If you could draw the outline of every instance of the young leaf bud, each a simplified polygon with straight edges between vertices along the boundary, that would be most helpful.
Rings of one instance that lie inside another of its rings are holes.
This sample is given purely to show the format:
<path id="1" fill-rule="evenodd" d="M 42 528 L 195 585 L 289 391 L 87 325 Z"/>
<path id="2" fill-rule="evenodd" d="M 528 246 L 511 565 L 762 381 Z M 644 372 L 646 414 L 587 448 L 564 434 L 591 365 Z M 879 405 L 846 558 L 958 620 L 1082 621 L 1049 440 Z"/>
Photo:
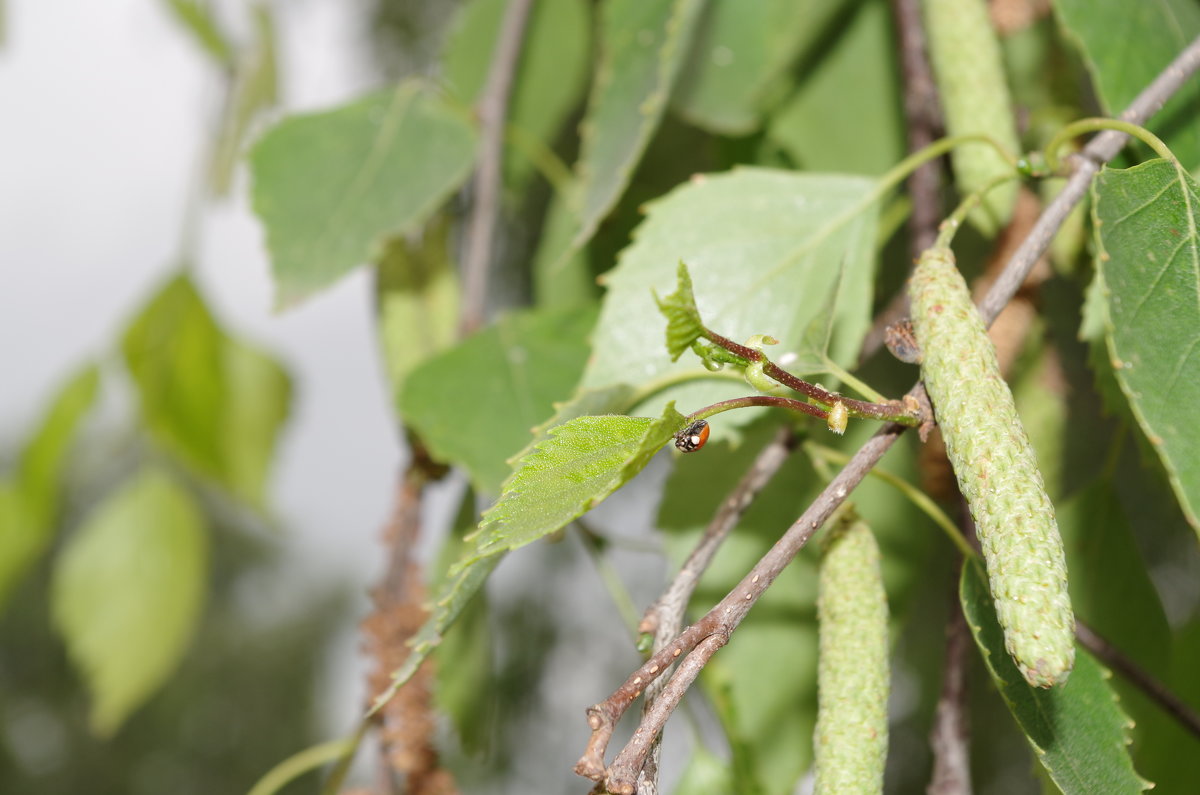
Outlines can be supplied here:
<path id="1" fill-rule="evenodd" d="M 839 401 L 828 410 L 827 426 L 829 430 L 838 435 L 844 434 L 848 424 L 849 413 L 845 404 Z"/>
<path id="2" fill-rule="evenodd" d="M 974 518 L 1007 649 L 1029 684 L 1045 688 L 1065 681 L 1074 663 L 1074 618 L 1068 594 L 1065 557 L 1054 514 L 1032 448 L 1016 412 L 1013 397 L 999 370 L 996 353 L 950 250 L 933 247 L 922 254 L 910 282 L 914 330 L 923 355 L 922 374 L 959 485 Z"/>

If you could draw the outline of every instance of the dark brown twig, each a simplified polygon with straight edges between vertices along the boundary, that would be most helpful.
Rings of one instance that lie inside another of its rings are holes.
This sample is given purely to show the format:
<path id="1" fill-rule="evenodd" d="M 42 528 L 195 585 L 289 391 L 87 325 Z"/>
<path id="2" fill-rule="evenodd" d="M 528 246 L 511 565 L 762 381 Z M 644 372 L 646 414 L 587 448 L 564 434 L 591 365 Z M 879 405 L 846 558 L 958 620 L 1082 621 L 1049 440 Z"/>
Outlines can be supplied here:
<path id="1" fill-rule="evenodd" d="M 679 698 L 709 657 L 724 644 L 763 592 L 903 433 L 906 427 L 892 422 L 879 430 L 855 454 L 802 515 L 725 598 L 700 620 L 683 631 L 677 638 L 639 667 L 610 697 L 586 710 L 592 734 L 575 770 L 581 775 L 604 783 L 612 793 L 634 794 L 638 772 L 644 763 L 652 741 L 660 731 Z M 1076 158 L 1076 167 L 1065 187 L 1046 208 L 1030 235 L 1014 254 L 979 308 L 988 325 L 1021 285 L 1050 242 L 1055 230 L 1083 195 L 1101 160 Z M 1200 38 L 1192 42 L 1121 116 L 1125 120 L 1140 124 L 1161 106 L 1200 65 Z M 684 653 L 688 654 L 649 715 L 644 718 L 630 743 L 619 753 L 610 770 L 605 770 L 604 755 L 617 721 L 644 689 Z M 1125 135 L 1103 133 L 1084 150 L 1090 158 L 1112 158 L 1124 143 Z M 908 394 L 913 397 L 924 394 L 923 385 L 917 384 Z"/>
<path id="2" fill-rule="evenodd" d="M 1176 720 L 1183 728 L 1200 739 L 1200 715 L 1176 696 L 1164 685 L 1084 623 L 1076 619 L 1076 638 L 1081 645 L 1125 678 Z"/>
<path id="3" fill-rule="evenodd" d="M 919 0 L 892 0 L 891 7 L 897 33 L 904 86 L 903 97 L 909 152 L 915 152 L 925 148 L 937 138 L 941 130 L 941 115 L 936 86 L 928 60 Z M 943 169 L 940 158 L 923 163 L 908 177 L 907 190 L 913 206 L 908 221 L 911 254 L 914 260 L 933 243 L 941 216 L 940 188 Z M 870 358 L 883 342 L 885 329 L 909 315 L 908 291 L 901 289 L 878 316 L 863 342 L 860 352 L 860 362 Z"/>
<path id="4" fill-rule="evenodd" d="M 787 426 L 780 428 L 773 439 L 762 449 L 746 473 L 722 503 L 698 542 L 666 590 L 646 611 L 638 629 L 639 633 L 654 633 L 653 652 L 660 652 L 680 631 L 687 605 L 701 577 L 711 562 L 719 547 L 740 518 L 758 495 L 774 477 L 796 447 L 796 434 Z M 645 795 L 657 787 L 657 765 L 646 764 L 636 789 Z M 659 678 L 646 688 L 646 697 L 643 709 L 643 719 L 647 718 L 665 685 L 664 678 Z M 656 742 L 651 752 L 656 755 L 658 747 Z"/>
<path id="5" fill-rule="evenodd" d="M 970 773 L 969 744 L 970 733 L 966 683 L 966 671 L 967 655 L 971 645 L 971 637 L 962 609 L 958 594 L 958 576 L 954 576 L 951 590 L 950 611 L 947 622 L 942 683 L 930 737 L 930 743 L 933 755 L 933 771 L 927 790 L 928 795 L 970 795 L 972 790 Z M 961 571 L 961 559 L 955 571 Z"/>
<path id="6" fill-rule="evenodd" d="M 704 338 L 731 353 L 750 362 L 761 362 L 765 375 L 785 386 L 827 406 L 842 403 L 852 417 L 881 420 L 916 426 L 922 423 L 924 419 L 919 413 L 919 407 L 906 400 L 892 400 L 885 403 L 875 403 L 847 398 L 836 393 L 832 393 L 781 368 L 773 362 L 761 351 L 735 342 L 707 328 L 703 332 Z"/>
<path id="7" fill-rule="evenodd" d="M 533 0 L 512 0 L 507 7 L 493 54 L 486 82 L 477 107 L 481 130 L 481 142 L 477 167 L 472 188 L 473 203 L 465 247 L 463 274 L 464 285 L 460 333 L 464 337 L 479 327 L 485 320 L 488 274 L 492 259 L 502 183 L 503 145 L 505 123 L 513 79 L 521 51 L 521 45 Z"/>

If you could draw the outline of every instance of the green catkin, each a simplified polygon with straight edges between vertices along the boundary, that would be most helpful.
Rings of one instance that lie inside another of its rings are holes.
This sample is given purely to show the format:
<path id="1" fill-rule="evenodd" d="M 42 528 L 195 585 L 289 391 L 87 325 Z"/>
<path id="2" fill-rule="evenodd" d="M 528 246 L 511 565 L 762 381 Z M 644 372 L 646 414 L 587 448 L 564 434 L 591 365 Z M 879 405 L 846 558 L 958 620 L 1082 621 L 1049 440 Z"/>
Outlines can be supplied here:
<path id="1" fill-rule="evenodd" d="M 1000 47 L 989 17 L 985 0 L 923 0 L 924 17 L 931 63 L 949 135 L 986 134 L 1013 154 L 1019 153 L 1019 142 Z M 985 144 L 972 143 L 956 147 L 952 155 L 952 164 L 958 191 L 965 196 L 980 190 L 994 178 L 1013 172 L 1013 167 L 993 148 Z M 1010 220 L 1017 193 L 1016 182 L 1007 182 L 990 190 L 979 207 L 967 219 L 985 235 L 992 236 Z"/>
<path id="2" fill-rule="evenodd" d="M 819 576 L 818 609 L 819 626 L 818 715 L 814 736 L 815 793 L 833 795 L 843 793 L 881 793 L 887 750 L 887 704 L 889 692 L 888 646 L 888 608 L 881 575 L 879 551 L 873 535 L 865 523 L 857 519 L 839 522 L 831 532 L 824 549 Z"/>
<path id="3" fill-rule="evenodd" d="M 922 253 L 910 282 L 913 328 L 922 352 L 922 374 L 961 491 L 969 504 L 982 548 L 991 590 L 1008 651 L 1029 684 L 1046 688 L 1065 681 L 1074 663 L 1074 619 L 1068 592 L 1064 550 L 1050 501 L 1030 443 L 1017 414 L 1012 395 L 1000 372 L 994 347 L 949 249 L 934 247 Z"/>

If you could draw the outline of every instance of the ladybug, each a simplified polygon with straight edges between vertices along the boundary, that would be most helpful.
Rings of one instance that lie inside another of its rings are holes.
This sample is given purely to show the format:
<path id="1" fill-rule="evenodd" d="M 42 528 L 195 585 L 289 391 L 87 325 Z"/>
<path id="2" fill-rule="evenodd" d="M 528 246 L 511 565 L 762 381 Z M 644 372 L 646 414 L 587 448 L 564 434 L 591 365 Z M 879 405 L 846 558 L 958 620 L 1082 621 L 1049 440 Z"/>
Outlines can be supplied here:
<path id="1" fill-rule="evenodd" d="M 710 427 L 706 420 L 698 420 L 675 435 L 675 445 L 680 452 L 689 453 L 697 451 L 705 445 L 710 435 Z"/>

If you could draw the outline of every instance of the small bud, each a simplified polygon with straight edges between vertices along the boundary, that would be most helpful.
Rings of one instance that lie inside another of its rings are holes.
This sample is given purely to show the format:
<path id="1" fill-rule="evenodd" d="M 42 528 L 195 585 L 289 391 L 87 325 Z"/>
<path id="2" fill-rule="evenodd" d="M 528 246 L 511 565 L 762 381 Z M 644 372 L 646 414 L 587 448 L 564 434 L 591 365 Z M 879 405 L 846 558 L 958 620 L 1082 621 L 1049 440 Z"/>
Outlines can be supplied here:
<path id="1" fill-rule="evenodd" d="M 832 406 L 828 412 L 827 425 L 828 429 L 836 434 L 840 435 L 844 434 L 848 424 L 848 420 L 849 416 L 847 407 L 844 403 L 839 401 Z"/>
<path id="2" fill-rule="evenodd" d="M 744 376 L 748 383 L 760 392 L 769 393 L 776 389 L 779 385 L 773 380 L 764 374 L 764 363 L 760 361 L 751 362 L 744 370 Z"/>

